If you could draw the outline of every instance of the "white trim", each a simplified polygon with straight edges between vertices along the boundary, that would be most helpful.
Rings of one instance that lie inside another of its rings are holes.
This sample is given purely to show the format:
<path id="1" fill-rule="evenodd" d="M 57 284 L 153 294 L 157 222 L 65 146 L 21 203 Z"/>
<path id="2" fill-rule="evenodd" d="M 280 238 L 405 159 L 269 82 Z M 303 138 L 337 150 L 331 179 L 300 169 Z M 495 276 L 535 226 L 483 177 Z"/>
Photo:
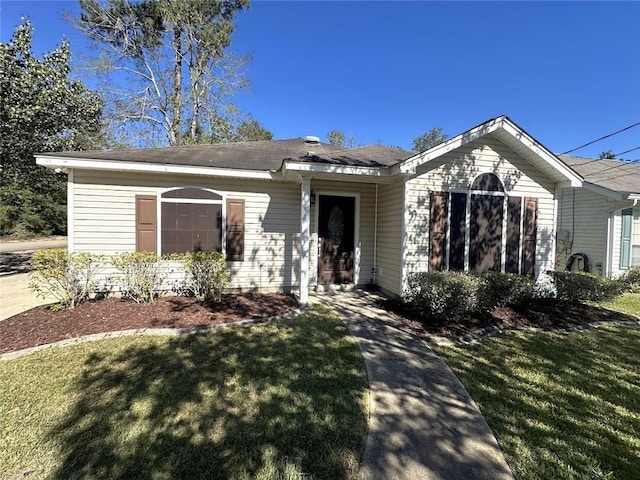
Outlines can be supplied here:
<path id="1" fill-rule="evenodd" d="M 375 196 L 374 219 L 374 225 L 373 258 L 372 284 L 377 285 L 377 252 L 378 218 L 378 202 L 379 186 L 376 182 L 375 187 Z"/>
<path id="2" fill-rule="evenodd" d="M 282 169 L 284 176 L 289 171 L 295 172 L 318 173 L 345 175 L 353 175 L 375 177 L 390 177 L 390 171 L 385 167 L 373 167 L 351 166 L 328 164 L 324 164 L 304 162 L 298 162 L 286 160 L 283 163 Z"/>
<path id="3" fill-rule="evenodd" d="M 470 268 L 470 263 L 469 259 L 470 255 L 470 231 L 471 211 L 470 213 L 471 205 L 471 194 L 468 189 L 466 195 L 465 218 L 465 232 L 464 255 L 464 272 L 469 274 Z"/>
<path id="4" fill-rule="evenodd" d="M 37 155 L 36 164 L 50 168 L 61 168 L 126 172 L 155 173 L 162 173 L 192 175 L 214 177 L 226 177 L 255 179 L 276 180 L 281 179 L 281 175 L 276 172 L 212 167 L 199 167 L 195 166 L 133 162 L 87 159 L 72 159 L 47 155 L 43 156 Z"/>
<path id="5" fill-rule="evenodd" d="M 327 196 L 350 197 L 354 198 L 354 264 L 353 281 L 354 285 L 358 285 L 360 277 L 361 246 L 360 237 L 360 198 L 361 194 L 358 192 L 350 192 L 325 190 L 315 192 L 316 200 L 316 212 L 314 226 L 317 234 L 319 231 L 319 204 L 321 196 Z M 318 236 L 317 263 L 317 269 L 320 269 L 320 241 Z M 319 282 L 319 278 L 316 274 L 316 286 Z"/>
<path id="6" fill-rule="evenodd" d="M 67 184 L 67 251 L 72 254 L 75 250 L 75 239 L 74 230 L 75 226 L 74 191 L 74 171 L 70 170 L 68 173 Z"/>
<path id="7" fill-rule="evenodd" d="M 582 185 L 583 179 L 572 170 L 557 157 L 536 141 L 504 115 L 490 120 L 456 136 L 441 144 L 407 159 L 391 167 L 391 174 L 415 174 L 418 167 L 427 163 L 480 138 L 499 130 L 503 131 L 515 139 L 546 163 L 556 170 L 563 177 L 569 181 L 572 186 L 578 187 Z"/>
<path id="8" fill-rule="evenodd" d="M 226 202 L 227 194 L 219 191 L 204 187 L 194 186 L 181 186 L 179 187 L 172 187 L 161 189 L 156 191 L 157 229 L 157 255 L 162 255 L 162 203 L 169 203 L 204 204 L 221 205 L 221 253 L 226 255 L 226 220 L 227 216 L 226 207 Z M 173 191 L 187 188 L 192 188 L 206 191 L 221 196 L 221 200 L 207 199 L 171 198 L 162 198 L 162 194 Z"/>
<path id="9" fill-rule="evenodd" d="M 308 304 L 309 298 L 309 283 L 310 245 L 310 199 L 311 187 L 310 185 L 311 179 L 304 176 L 301 181 L 300 236 L 300 276 L 299 299 L 300 304 L 304 305 Z"/>
<path id="10" fill-rule="evenodd" d="M 523 270 L 523 257 L 524 235 L 524 228 L 525 206 L 525 197 L 521 195 L 520 200 L 520 211 L 519 234 L 518 257 L 518 274 L 522 276 Z M 536 221 L 536 232 L 537 230 L 537 219 Z"/>
<path id="11" fill-rule="evenodd" d="M 612 265 L 613 261 L 614 227 L 614 215 L 615 210 L 611 210 L 607 218 L 607 229 L 605 241 L 605 264 L 603 267 L 603 274 L 607 277 L 611 277 L 613 273 Z"/>
<path id="12" fill-rule="evenodd" d="M 450 249 L 451 227 L 451 222 L 452 200 L 452 192 L 449 190 L 447 200 L 448 204 L 447 211 L 447 222 L 445 230 L 445 270 L 449 270 L 450 266 Z M 429 205 L 429 209 L 431 210 L 431 205 Z M 429 222 L 431 224 L 431 218 Z M 428 246 L 431 248 L 431 245 Z"/>
<path id="13" fill-rule="evenodd" d="M 404 181 L 403 188 L 403 204 L 402 227 L 401 254 L 400 296 L 402 296 L 406 290 L 408 282 L 408 269 L 407 254 L 409 250 L 409 242 L 407 228 L 411 221 L 410 216 L 408 201 L 410 186 L 409 182 Z"/>
<path id="14" fill-rule="evenodd" d="M 559 202 L 559 193 L 561 190 L 561 188 L 557 183 L 554 190 L 554 203 L 553 216 L 552 237 L 553 241 L 552 242 L 551 257 L 553 264 L 552 270 L 556 269 L 557 243 L 558 220 Z"/>
<path id="15" fill-rule="evenodd" d="M 501 273 L 506 273 L 506 256 L 507 252 L 508 222 L 508 202 L 509 198 L 507 194 L 504 192 L 503 203 L 502 233 L 501 238 Z"/>

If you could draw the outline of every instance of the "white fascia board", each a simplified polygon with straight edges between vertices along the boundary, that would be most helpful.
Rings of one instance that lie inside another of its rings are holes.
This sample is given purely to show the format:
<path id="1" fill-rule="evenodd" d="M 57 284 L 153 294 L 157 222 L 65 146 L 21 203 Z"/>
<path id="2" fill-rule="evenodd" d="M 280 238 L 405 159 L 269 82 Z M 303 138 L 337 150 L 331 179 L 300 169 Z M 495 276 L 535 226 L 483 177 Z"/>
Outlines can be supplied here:
<path id="1" fill-rule="evenodd" d="M 385 167 L 371 167 L 351 166 L 339 165 L 284 161 L 282 170 L 286 174 L 287 171 L 307 173 L 339 174 L 340 175 L 363 175 L 377 178 L 390 176 L 390 171 Z"/>
<path id="2" fill-rule="evenodd" d="M 535 154 L 542 159 L 566 178 L 570 182 L 572 187 L 580 187 L 583 183 L 583 179 L 566 165 L 555 155 L 548 150 L 525 132 L 506 118 L 503 118 L 500 127 L 527 147 Z"/>
<path id="3" fill-rule="evenodd" d="M 587 190 L 600 194 L 604 196 L 613 200 L 623 200 L 628 197 L 626 195 L 609 189 L 604 187 L 599 186 L 589 182 L 584 181 L 582 186 Z"/>
<path id="4" fill-rule="evenodd" d="M 413 174 L 418 166 L 437 158 L 480 138 L 501 129 L 519 141 L 536 155 L 555 169 L 574 187 L 582 186 L 583 179 L 574 172 L 559 159 L 507 118 L 503 116 L 484 123 L 445 142 L 431 149 L 409 158 L 393 167 L 392 174 L 403 173 Z"/>
<path id="5" fill-rule="evenodd" d="M 275 172 L 237 169 L 228 169 L 212 167 L 201 167 L 181 165 L 112 161 L 107 160 L 83 159 L 50 156 L 46 155 L 36 155 L 36 164 L 50 168 L 58 168 L 92 170 L 125 172 L 178 174 L 215 177 L 247 178 L 252 179 L 276 180 L 281 179 L 281 175 Z"/>
<path id="6" fill-rule="evenodd" d="M 393 174 L 403 173 L 408 174 L 414 173 L 417 167 L 443 155 L 492 132 L 498 129 L 504 117 L 499 117 L 458 135 L 441 144 L 407 159 L 395 165 L 392 169 Z"/>

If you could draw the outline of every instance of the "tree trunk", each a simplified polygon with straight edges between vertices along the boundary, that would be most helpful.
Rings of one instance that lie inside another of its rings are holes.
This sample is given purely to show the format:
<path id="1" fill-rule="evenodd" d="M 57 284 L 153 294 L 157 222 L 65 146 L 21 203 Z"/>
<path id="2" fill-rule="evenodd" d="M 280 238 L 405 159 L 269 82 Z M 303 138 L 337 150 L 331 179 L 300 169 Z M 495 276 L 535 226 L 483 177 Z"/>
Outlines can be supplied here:
<path id="1" fill-rule="evenodd" d="M 182 52 L 181 37 L 182 32 L 180 27 L 174 26 L 174 32 L 173 41 L 172 41 L 174 53 L 174 89 L 172 97 L 172 117 L 169 135 L 170 142 L 172 146 L 179 145 L 182 143 L 182 136 L 180 131 L 182 107 Z"/>

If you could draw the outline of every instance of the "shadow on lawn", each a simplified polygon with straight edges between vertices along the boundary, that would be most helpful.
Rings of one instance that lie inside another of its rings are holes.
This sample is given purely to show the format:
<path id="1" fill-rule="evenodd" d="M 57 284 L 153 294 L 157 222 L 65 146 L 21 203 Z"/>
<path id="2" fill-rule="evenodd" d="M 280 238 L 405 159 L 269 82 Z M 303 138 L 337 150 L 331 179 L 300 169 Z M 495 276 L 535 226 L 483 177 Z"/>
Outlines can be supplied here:
<path id="1" fill-rule="evenodd" d="M 640 328 L 602 327 L 585 332 L 566 334 L 554 333 L 498 337 L 476 345 L 442 350 L 453 369 L 460 376 L 474 398 L 479 404 L 502 445 L 510 465 L 518 478 L 634 478 L 640 470 L 640 439 L 640 405 L 638 401 L 640 374 L 637 346 L 640 342 Z"/>
<path id="2" fill-rule="evenodd" d="M 256 478 L 294 472 L 314 473 L 317 478 L 354 478 L 367 427 L 363 400 L 367 387 L 362 358 L 355 344 L 345 337 L 346 329 L 336 320 L 327 320 L 327 311 L 315 308 L 297 319 L 255 328 L 237 328 L 205 335 L 194 335 L 145 343 L 145 347 L 131 347 L 112 355 L 91 354 L 74 386 L 77 399 L 65 419 L 51 430 L 50 437 L 60 447 L 62 459 L 53 479 L 85 478 Z"/>

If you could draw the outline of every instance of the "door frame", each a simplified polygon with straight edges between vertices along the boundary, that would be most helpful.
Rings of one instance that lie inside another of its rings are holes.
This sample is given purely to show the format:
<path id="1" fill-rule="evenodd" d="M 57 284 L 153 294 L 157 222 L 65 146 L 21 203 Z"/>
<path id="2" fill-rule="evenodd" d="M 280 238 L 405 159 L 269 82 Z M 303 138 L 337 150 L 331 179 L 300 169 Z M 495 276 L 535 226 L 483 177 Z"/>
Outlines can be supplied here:
<path id="1" fill-rule="evenodd" d="M 361 247 L 359 235 L 360 227 L 360 192 L 333 191 L 329 190 L 321 190 L 317 191 L 313 190 L 314 202 L 314 233 L 315 241 L 314 256 L 316 264 L 314 269 L 315 281 L 315 285 L 318 286 L 318 268 L 319 256 L 318 252 L 319 246 L 318 228 L 319 220 L 319 205 L 321 196 L 351 197 L 355 199 L 354 203 L 354 261 L 353 284 L 358 286 L 360 275 L 360 267 Z"/>

